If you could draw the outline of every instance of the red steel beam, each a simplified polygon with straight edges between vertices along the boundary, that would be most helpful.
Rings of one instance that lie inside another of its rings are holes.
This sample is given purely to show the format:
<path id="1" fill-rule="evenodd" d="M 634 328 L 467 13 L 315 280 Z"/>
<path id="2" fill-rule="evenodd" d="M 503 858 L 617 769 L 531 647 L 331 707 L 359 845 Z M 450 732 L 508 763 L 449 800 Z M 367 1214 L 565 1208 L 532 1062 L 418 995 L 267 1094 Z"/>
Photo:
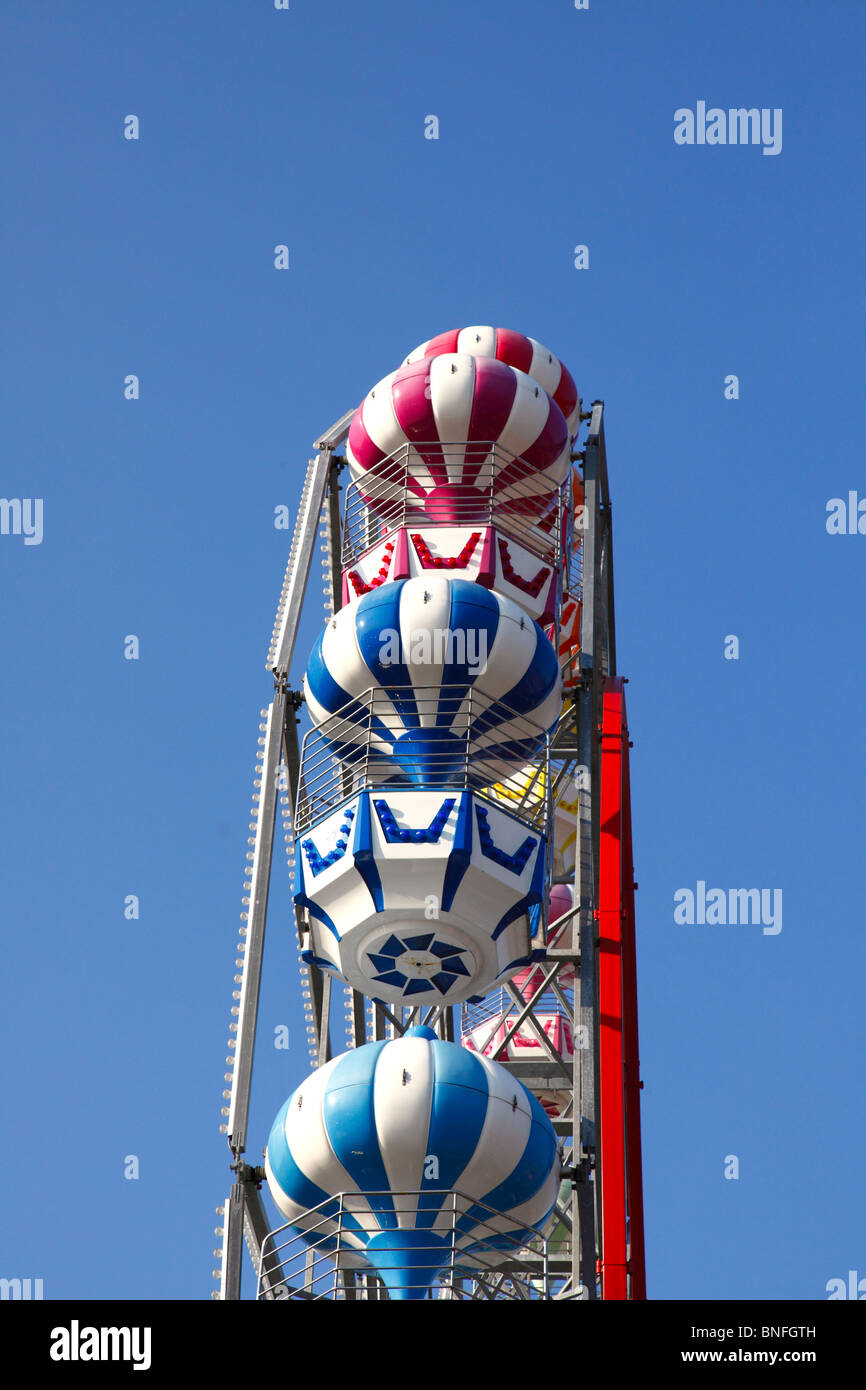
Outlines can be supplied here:
<path id="1" fill-rule="evenodd" d="M 644 1299 L 645 1288 L 637 1033 L 637 1007 L 634 924 L 634 877 L 632 859 L 628 741 L 623 678 L 608 678 L 603 689 L 600 770 L 600 831 L 598 925 L 599 1089 L 599 1162 L 601 1193 L 601 1260 L 602 1298 L 607 1300 Z"/>
<path id="2" fill-rule="evenodd" d="M 603 1300 L 625 1300 L 627 1296 L 627 1234 L 622 987 L 622 812 L 623 770 L 622 695 L 620 682 L 606 681 L 603 695 L 600 766 L 600 836 L 598 925 L 599 1091 L 599 1159 L 601 1190 L 601 1291 Z"/>
<path id="3" fill-rule="evenodd" d="M 623 830 L 623 930 L 622 953 L 624 1049 L 624 1072 L 627 1192 L 630 1254 L 631 1299 L 646 1300 L 646 1290 L 640 1104 L 641 1087 L 639 1061 L 635 920 L 634 892 L 636 887 L 633 867 L 627 720 L 623 703 L 624 761 Z"/>

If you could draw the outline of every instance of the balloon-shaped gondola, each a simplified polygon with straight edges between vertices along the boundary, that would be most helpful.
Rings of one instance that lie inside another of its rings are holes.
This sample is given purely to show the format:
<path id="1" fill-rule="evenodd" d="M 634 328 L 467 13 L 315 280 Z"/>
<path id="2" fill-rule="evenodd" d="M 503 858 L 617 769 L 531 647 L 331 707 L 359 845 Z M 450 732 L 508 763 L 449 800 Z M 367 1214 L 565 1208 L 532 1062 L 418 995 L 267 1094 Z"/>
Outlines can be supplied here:
<path id="1" fill-rule="evenodd" d="M 514 515 L 537 518 L 548 515 L 570 470 L 571 437 L 561 409 L 537 382 L 520 370 L 491 358 L 452 353 L 420 360 L 385 377 L 368 394 L 353 418 L 346 447 L 350 470 L 364 500 L 376 514 L 397 525 L 401 516 L 443 524 L 467 524 Z"/>
<path id="2" fill-rule="evenodd" d="M 488 788 L 534 755 L 545 761 L 545 739 L 561 708 L 559 667 L 552 644 L 539 625 L 507 598 L 465 581 L 433 575 L 388 584 L 338 614 L 328 623 L 312 654 L 304 681 L 307 706 L 315 727 L 304 743 L 305 789 L 297 844 L 297 903 L 310 914 L 309 960 L 385 1003 L 460 1002 L 491 987 L 538 957 L 547 849 L 543 794 L 532 794 L 518 805 L 492 798 Z"/>
<path id="3" fill-rule="evenodd" d="M 376 758 L 393 758 L 394 766 L 418 785 L 443 786 L 466 765 L 467 757 L 482 757 L 490 771 L 500 764 L 507 773 L 518 762 L 538 752 L 545 732 L 553 726 L 561 708 L 561 682 L 556 652 L 541 627 L 509 599 L 470 582 L 433 574 L 388 584 L 331 618 L 314 647 L 303 683 L 310 717 L 339 757 L 364 744 Z"/>
<path id="4" fill-rule="evenodd" d="M 272 1129 L 266 1152 L 266 1178 L 276 1204 L 298 1237 L 339 1264 L 371 1269 L 381 1277 L 394 1300 L 426 1297 L 438 1273 L 449 1267 L 488 1267 L 491 1257 L 518 1250 L 543 1229 L 553 1209 L 560 1182 L 560 1165 L 554 1129 L 539 1102 L 501 1066 L 437 1037 L 431 1028 L 413 1027 L 398 1039 L 366 1044 L 331 1061 L 312 1074 L 282 1106 Z"/>

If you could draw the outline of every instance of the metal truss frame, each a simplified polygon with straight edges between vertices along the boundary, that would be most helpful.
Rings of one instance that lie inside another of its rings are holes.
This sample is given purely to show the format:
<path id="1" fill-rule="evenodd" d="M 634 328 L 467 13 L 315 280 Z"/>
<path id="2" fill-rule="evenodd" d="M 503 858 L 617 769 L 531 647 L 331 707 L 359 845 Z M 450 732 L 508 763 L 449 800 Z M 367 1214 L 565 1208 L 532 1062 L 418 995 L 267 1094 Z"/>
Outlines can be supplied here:
<path id="1" fill-rule="evenodd" d="M 601 401 L 583 416 L 588 431 L 581 453 L 584 490 L 581 579 L 582 612 L 578 678 L 550 744 L 558 769 L 553 785 L 574 777 L 579 785 L 573 909 L 559 923 L 565 926 L 542 966 L 543 982 L 527 1000 L 511 983 L 505 986 L 500 1018 L 507 1030 L 496 1051 L 502 1054 L 518 1029 L 527 1025 L 540 1043 L 536 1059 L 500 1062 L 532 1090 L 555 1086 L 571 1096 L 553 1123 L 564 1144 L 572 1201 L 555 1209 L 561 1226 L 571 1234 L 570 1250 L 551 1264 L 555 1277 L 551 1299 L 644 1298 L 637 1019 L 627 742 L 621 680 L 616 679 L 611 508 Z M 289 686 L 289 670 L 321 523 L 325 610 L 333 614 L 341 605 L 342 541 L 339 474 L 344 462 L 336 452 L 346 438 L 354 411 L 347 412 L 316 442 L 316 455 L 309 460 L 267 663 L 274 676 L 274 699 L 262 713 L 241 930 L 226 1082 L 223 1132 L 227 1135 L 235 1178 L 217 1230 L 223 1239 L 217 1298 L 240 1299 L 244 1242 L 258 1273 L 268 1232 L 260 1190 L 264 1172 L 244 1162 L 271 867 L 278 802 L 290 842 L 301 773 L 296 711 L 303 697 Z M 343 991 L 348 1046 L 400 1035 L 414 1023 L 432 1024 L 445 1039 L 455 1040 L 454 1009 L 444 1006 L 389 1009 L 346 987 Z M 312 1065 L 330 1060 L 339 984 L 310 964 L 307 1013 Z M 574 1063 L 566 1063 L 553 1047 L 536 1015 L 542 996 L 552 992 L 573 1029 Z M 270 1267 L 259 1296 L 282 1297 L 282 1273 L 278 1266 Z M 501 1274 L 479 1277 L 475 1298 L 496 1300 Z M 356 1297 L 380 1297 L 377 1280 L 359 1278 Z M 618 836 L 612 833 L 610 805 L 614 787 L 620 786 Z M 602 1022 L 606 1002 L 618 998 L 619 1026 Z M 623 712 L 619 734 L 610 723 L 615 691 Z M 566 966 L 575 972 L 573 992 L 559 979 Z M 300 943 L 307 928 L 302 912 L 297 920 Z M 619 882 L 620 906 L 613 899 Z"/>

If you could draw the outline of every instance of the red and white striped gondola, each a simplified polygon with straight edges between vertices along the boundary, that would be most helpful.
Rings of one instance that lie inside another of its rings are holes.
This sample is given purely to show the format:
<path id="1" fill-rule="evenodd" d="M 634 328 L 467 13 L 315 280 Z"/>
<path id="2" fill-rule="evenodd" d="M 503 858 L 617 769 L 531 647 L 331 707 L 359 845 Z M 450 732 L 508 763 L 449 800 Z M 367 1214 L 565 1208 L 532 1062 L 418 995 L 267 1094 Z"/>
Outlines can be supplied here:
<path id="1" fill-rule="evenodd" d="M 493 358 L 447 353 L 405 365 L 382 380 L 368 393 L 352 422 L 346 447 L 350 471 L 366 504 L 387 521 L 402 506 L 411 522 L 457 526 L 512 517 L 539 521 L 550 515 L 558 501 L 560 487 L 569 475 L 571 436 L 561 408 L 538 383 L 525 373 Z"/>

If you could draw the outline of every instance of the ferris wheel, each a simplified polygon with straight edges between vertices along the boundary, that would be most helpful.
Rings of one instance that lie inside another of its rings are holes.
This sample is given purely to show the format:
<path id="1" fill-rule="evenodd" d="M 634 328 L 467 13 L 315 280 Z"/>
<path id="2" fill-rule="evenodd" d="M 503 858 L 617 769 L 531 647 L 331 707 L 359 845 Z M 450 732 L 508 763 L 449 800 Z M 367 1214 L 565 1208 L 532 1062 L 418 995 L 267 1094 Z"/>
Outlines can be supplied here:
<path id="1" fill-rule="evenodd" d="M 217 1299 L 239 1299 L 246 1243 L 256 1297 L 267 1300 L 645 1299 L 634 898 L 625 684 L 616 669 L 611 513 L 601 401 L 584 410 L 568 368 L 541 343 L 510 330 L 473 325 L 423 342 L 320 438 L 308 464 L 267 661 L 275 687 L 261 718 L 222 1115 L 234 1178 L 221 1214 Z M 264 1164 L 246 1161 L 260 981 L 278 810 L 284 827 L 311 1071 L 256 1142 Z M 301 613 L 319 541 L 323 563 L 324 622 L 297 688 L 289 683 Z M 312 726 L 299 740 L 301 706 Z"/>

